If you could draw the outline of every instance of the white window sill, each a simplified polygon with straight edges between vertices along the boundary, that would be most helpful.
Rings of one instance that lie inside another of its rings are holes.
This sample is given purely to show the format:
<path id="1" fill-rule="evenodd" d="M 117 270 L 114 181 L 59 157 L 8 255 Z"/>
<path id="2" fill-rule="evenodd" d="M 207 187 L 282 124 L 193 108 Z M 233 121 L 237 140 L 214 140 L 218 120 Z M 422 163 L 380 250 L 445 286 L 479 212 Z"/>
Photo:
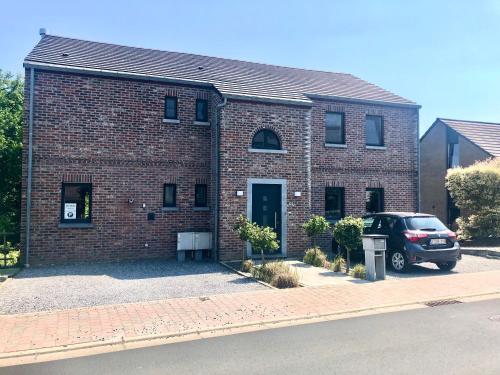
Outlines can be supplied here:
<path id="1" fill-rule="evenodd" d="M 384 146 L 371 146 L 367 145 L 366 148 L 366 149 L 377 150 L 385 150 L 388 149 Z"/>
<path id="2" fill-rule="evenodd" d="M 91 223 L 59 223 L 58 228 L 62 228 L 60 229 L 67 228 L 92 228 L 95 226 Z"/>
<path id="3" fill-rule="evenodd" d="M 211 209 L 208 207 L 195 207 L 194 206 L 193 211 L 208 211 Z"/>
<path id="4" fill-rule="evenodd" d="M 180 120 L 178 119 L 163 119 L 162 121 L 163 123 L 178 124 L 180 123 Z"/>
<path id="5" fill-rule="evenodd" d="M 279 154 L 286 154 L 287 152 L 287 150 L 275 150 L 263 149 L 259 149 L 249 148 L 248 151 L 254 153 L 262 153 Z"/>
<path id="6" fill-rule="evenodd" d="M 194 121 L 193 124 L 199 126 L 210 126 L 211 124 L 210 122 L 196 121 Z"/>
<path id="7" fill-rule="evenodd" d="M 162 209 L 161 210 L 165 212 L 175 212 L 179 211 L 179 207 L 162 207 Z"/>
<path id="8" fill-rule="evenodd" d="M 347 145 L 345 144 L 339 144 L 329 143 L 325 143 L 325 147 L 330 148 L 347 148 Z"/>

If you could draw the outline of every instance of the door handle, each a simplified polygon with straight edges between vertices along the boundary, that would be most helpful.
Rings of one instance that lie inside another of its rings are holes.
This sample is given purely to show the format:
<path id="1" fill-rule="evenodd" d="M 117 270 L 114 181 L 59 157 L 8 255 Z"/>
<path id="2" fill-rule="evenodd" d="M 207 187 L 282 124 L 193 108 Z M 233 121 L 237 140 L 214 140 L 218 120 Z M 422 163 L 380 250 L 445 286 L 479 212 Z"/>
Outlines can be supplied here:
<path id="1" fill-rule="evenodd" d="M 275 223 L 274 228 L 277 229 L 277 213 L 276 211 L 274 217 L 275 215 Z"/>

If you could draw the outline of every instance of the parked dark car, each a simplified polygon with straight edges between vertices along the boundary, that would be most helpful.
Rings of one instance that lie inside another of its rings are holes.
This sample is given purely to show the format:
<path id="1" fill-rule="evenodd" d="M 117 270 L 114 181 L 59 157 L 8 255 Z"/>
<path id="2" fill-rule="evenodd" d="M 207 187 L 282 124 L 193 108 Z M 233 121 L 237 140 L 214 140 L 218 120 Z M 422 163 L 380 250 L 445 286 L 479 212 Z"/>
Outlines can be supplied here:
<path id="1" fill-rule="evenodd" d="M 370 214 L 363 217 L 365 234 L 383 234 L 388 236 L 386 256 L 388 265 L 398 272 L 405 272 L 409 265 L 425 262 L 435 263 L 441 270 L 452 270 L 456 265 L 457 261 L 461 259 L 460 246 L 455 233 L 450 230 L 434 215 L 418 213 L 392 212 Z M 363 249 L 361 248 L 354 251 L 354 256 L 363 254 Z"/>

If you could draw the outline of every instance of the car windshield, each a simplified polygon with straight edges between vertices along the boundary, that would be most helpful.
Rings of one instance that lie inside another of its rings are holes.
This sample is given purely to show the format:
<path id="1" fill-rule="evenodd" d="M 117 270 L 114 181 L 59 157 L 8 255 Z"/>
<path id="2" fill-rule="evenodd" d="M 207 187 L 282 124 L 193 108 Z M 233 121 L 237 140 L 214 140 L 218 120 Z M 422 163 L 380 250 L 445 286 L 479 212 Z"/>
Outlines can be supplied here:
<path id="1" fill-rule="evenodd" d="M 438 231 L 447 230 L 447 227 L 436 217 L 411 217 L 405 219 L 408 229 L 413 230 Z"/>

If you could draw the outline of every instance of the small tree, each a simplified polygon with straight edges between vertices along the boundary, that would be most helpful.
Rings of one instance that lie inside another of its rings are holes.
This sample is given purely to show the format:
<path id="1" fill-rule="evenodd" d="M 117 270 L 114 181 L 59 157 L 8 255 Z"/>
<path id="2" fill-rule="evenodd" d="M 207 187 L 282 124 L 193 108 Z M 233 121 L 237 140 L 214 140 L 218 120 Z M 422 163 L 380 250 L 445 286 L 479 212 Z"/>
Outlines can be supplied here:
<path id="1" fill-rule="evenodd" d="M 246 245 L 246 242 L 250 240 L 250 238 L 253 227 L 252 223 L 248 220 L 248 218 L 243 215 L 239 215 L 233 229 L 238 235 L 240 240 L 242 240 Z M 242 255 L 242 260 L 245 260 L 246 256 L 246 251 L 244 247 L 243 246 Z"/>
<path id="2" fill-rule="evenodd" d="M 316 242 L 315 240 L 317 236 L 322 234 L 330 230 L 330 223 L 322 216 L 314 215 L 307 221 L 301 226 L 305 231 L 307 235 L 311 240 L 312 246 L 314 249 L 316 246 Z"/>
<path id="3" fill-rule="evenodd" d="M 264 250 L 273 251 L 279 249 L 279 243 L 276 232 L 270 227 L 263 227 L 256 225 L 258 224 L 253 223 L 254 227 L 251 232 L 250 238 L 249 240 L 252 247 L 255 251 L 260 251 L 261 255 L 262 263 L 266 262 L 265 261 Z"/>
<path id="4" fill-rule="evenodd" d="M 233 229 L 238 233 L 240 240 L 250 242 L 252 249 L 261 253 L 262 262 L 265 262 L 264 250 L 273 251 L 279 249 L 279 243 L 276 232 L 271 227 L 263 227 L 251 222 L 244 216 L 240 214 Z M 243 259 L 246 257 L 243 254 Z"/>
<path id="5" fill-rule="evenodd" d="M 346 249 L 347 256 L 346 263 L 346 274 L 349 274 L 350 262 L 350 251 L 360 247 L 361 245 L 361 238 L 363 231 L 363 220 L 360 218 L 356 218 L 349 216 L 344 218 L 337 222 L 333 229 L 333 235 L 337 243 L 341 246 Z"/>

